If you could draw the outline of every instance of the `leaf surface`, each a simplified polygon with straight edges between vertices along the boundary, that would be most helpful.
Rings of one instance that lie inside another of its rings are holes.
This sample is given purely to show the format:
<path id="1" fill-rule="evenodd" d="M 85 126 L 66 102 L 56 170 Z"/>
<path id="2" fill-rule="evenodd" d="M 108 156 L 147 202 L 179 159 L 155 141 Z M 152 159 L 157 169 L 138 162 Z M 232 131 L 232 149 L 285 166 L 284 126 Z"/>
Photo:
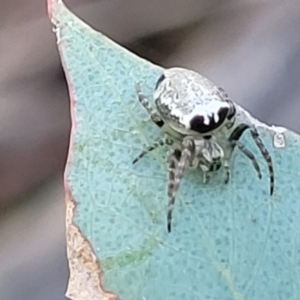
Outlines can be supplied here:
<path id="1" fill-rule="evenodd" d="M 160 130 L 152 123 L 137 99 L 134 86 L 139 82 L 145 95 L 151 98 L 155 84 L 163 69 L 132 54 L 103 35 L 93 30 L 70 12 L 61 1 L 49 1 L 49 11 L 56 28 L 59 49 L 68 81 L 72 106 L 72 117 L 73 123 L 69 156 L 65 175 L 67 198 L 67 220 L 68 254 L 70 260 L 71 276 L 68 295 L 73 299 L 115 299 L 113 294 L 124 300 L 157 300 L 208 299 L 215 300 L 300 299 L 300 204 L 299 193 L 300 145 L 298 135 L 280 128 L 259 125 L 259 132 L 273 159 L 275 170 L 275 191 L 273 197 L 269 197 L 269 178 L 266 164 L 249 134 L 244 134 L 242 141 L 257 156 L 264 177 L 259 181 L 250 161 L 236 150 L 232 160 L 232 177 L 228 185 L 223 184 L 224 173 L 220 171 L 207 185 L 202 185 L 202 175 L 199 170 L 190 170 L 185 177 L 178 196 L 173 215 L 173 231 L 168 235 L 166 226 L 167 186 L 166 148 L 162 148 L 148 155 L 134 166 L 132 162 L 144 147 L 151 144 L 162 136 Z M 69 289 L 79 275 L 83 278 L 76 291 Z M 91 288 L 90 279 L 95 278 L 95 285 L 104 292 L 100 294 Z M 83 264 L 89 275 L 84 276 Z M 277 148 L 273 145 L 282 142 Z"/>

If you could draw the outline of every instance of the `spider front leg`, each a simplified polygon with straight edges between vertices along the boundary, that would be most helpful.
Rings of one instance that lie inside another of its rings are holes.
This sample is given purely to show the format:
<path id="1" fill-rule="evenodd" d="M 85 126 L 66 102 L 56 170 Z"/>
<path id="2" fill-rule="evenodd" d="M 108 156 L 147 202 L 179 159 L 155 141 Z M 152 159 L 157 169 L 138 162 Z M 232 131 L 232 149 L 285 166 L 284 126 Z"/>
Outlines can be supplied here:
<path id="1" fill-rule="evenodd" d="M 153 108 L 149 101 L 143 94 L 139 83 L 137 83 L 135 87 L 136 89 L 136 94 L 137 92 L 139 102 L 141 103 L 146 110 L 150 116 L 151 120 L 160 128 L 163 127 L 164 123 L 164 122 L 155 109 L 156 108 Z"/>
<path id="2" fill-rule="evenodd" d="M 208 183 L 210 180 L 212 174 L 210 173 L 212 172 L 206 171 L 202 171 L 203 173 L 203 184 L 208 184 Z"/>
<path id="3" fill-rule="evenodd" d="M 231 174 L 229 162 L 229 160 L 225 160 L 224 162 L 225 176 L 224 183 L 227 184 L 228 184 L 229 180 L 230 180 Z"/>
<path id="4" fill-rule="evenodd" d="M 169 201 L 168 204 L 167 222 L 167 226 L 168 232 L 171 232 L 172 213 L 173 211 L 176 195 L 178 191 L 184 172 L 187 168 L 187 167 L 191 165 L 193 160 L 195 156 L 195 142 L 193 137 L 188 136 L 183 139 L 182 146 L 182 151 L 175 150 L 171 152 L 168 158 L 169 175 L 168 192 Z"/>
<path id="5" fill-rule="evenodd" d="M 199 160 L 199 166 L 201 169 L 203 173 L 203 182 L 205 185 L 209 181 L 212 174 L 220 169 L 223 164 L 224 151 L 222 147 L 217 143 L 214 141 L 210 139 L 206 139 L 201 143 L 200 144 L 198 140 L 198 149 L 196 150 Z"/>
<path id="6" fill-rule="evenodd" d="M 202 157 L 199 162 L 199 166 L 202 171 L 203 175 L 203 184 L 208 184 L 213 173 L 218 170 L 221 166 L 221 161 L 217 162 L 209 162 Z"/>

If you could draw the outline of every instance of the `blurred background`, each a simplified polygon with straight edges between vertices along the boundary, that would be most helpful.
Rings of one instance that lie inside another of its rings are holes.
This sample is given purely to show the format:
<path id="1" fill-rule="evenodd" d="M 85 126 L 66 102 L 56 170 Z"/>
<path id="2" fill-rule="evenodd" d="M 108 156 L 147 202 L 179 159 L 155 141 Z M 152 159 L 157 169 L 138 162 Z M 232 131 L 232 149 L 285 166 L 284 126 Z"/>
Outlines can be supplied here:
<path id="1" fill-rule="evenodd" d="M 62 178 L 67 152 L 70 127 L 69 104 L 66 84 L 60 63 L 52 27 L 47 17 L 45 0 L 2 0 L 0 6 L 0 294 L 0 300 L 63 300 L 68 277 L 64 232 L 64 194 Z M 300 133 L 300 84 L 300 5 L 299 1 L 253 0 L 143 0 L 68 0 L 67 5 L 88 23 L 136 53 L 166 67 L 181 66 L 194 69 L 208 77 L 226 90 L 234 101 L 240 104 L 265 123 L 285 126 Z"/>

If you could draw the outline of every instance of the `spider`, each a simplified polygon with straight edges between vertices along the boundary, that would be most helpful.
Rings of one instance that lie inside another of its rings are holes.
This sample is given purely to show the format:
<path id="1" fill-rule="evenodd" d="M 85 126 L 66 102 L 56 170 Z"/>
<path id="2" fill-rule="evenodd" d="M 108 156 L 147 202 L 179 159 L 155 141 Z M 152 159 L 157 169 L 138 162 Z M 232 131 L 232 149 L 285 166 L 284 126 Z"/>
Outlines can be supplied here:
<path id="1" fill-rule="evenodd" d="M 167 160 L 169 173 L 167 226 L 168 232 L 171 232 L 172 214 L 176 196 L 186 168 L 200 168 L 203 173 L 203 182 L 207 183 L 212 173 L 217 171 L 223 166 L 225 170 L 225 175 L 224 183 L 228 184 L 230 177 L 230 166 L 229 161 L 236 146 L 251 161 L 260 179 L 261 179 L 261 171 L 254 154 L 238 140 L 248 128 L 253 139 L 267 163 L 270 180 L 270 196 L 274 190 L 274 171 L 271 157 L 263 143 L 255 126 L 251 121 L 247 112 L 231 101 L 222 88 L 218 87 L 205 77 L 193 71 L 181 68 L 171 68 L 165 70 L 156 83 L 153 96 L 156 107 L 151 105 L 148 99 L 143 95 L 140 85 L 136 83 L 136 91 L 139 101 L 149 114 L 152 121 L 165 133 L 165 137 L 154 143 L 141 152 L 139 156 L 134 159 L 134 164 L 148 153 L 159 147 L 166 145 L 171 146 Z"/>

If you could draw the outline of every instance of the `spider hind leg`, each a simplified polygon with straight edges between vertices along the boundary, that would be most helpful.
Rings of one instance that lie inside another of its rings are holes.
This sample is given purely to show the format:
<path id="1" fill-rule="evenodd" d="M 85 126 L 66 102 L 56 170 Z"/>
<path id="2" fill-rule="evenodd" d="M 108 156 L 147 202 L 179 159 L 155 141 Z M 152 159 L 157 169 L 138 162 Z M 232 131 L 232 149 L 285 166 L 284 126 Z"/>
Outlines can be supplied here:
<path id="1" fill-rule="evenodd" d="M 272 159 L 268 151 L 264 145 L 262 141 L 256 128 L 255 127 L 251 127 L 250 131 L 251 135 L 264 158 L 267 163 L 268 168 L 269 172 L 270 182 L 270 195 L 272 195 L 274 191 L 274 184 L 275 180 L 273 162 L 272 164 Z"/>
<path id="2" fill-rule="evenodd" d="M 165 145 L 172 145 L 173 143 L 173 141 L 167 138 L 163 139 L 161 139 L 154 143 L 150 145 L 146 148 L 133 160 L 132 164 L 134 164 L 138 162 L 141 159 L 147 154 L 150 152 L 151 152 L 156 149 Z"/>
<path id="3" fill-rule="evenodd" d="M 262 177 L 262 176 L 259 165 L 254 155 L 251 151 L 247 149 L 245 145 L 239 141 L 233 141 L 233 142 L 244 155 L 250 159 L 258 175 L 259 179 L 263 178 Z"/>
<path id="4" fill-rule="evenodd" d="M 232 146 L 232 152 L 234 149 L 236 145 L 243 154 L 244 154 L 251 160 L 254 167 L 257 173 L 259 178 L 261 178 L 261 173 L 260 168 L 256 159 L 252 152 L 246 148 L 246 146 L 242 144 L 239 140 L 243 133 L 246 129 L 250 129 L 250 131 L 251 135 L 264 158 L 267 163 L 269 171 L 270 183 L 270 195 L 272 195 L 274 190 L 274 170 L 271 156 L 270 155 L 259 136 L 259 134 L 257 130 L 254 126 L 250 126 L 246 124 L 240 124 L 232 133 L 228 139 Z"/>

